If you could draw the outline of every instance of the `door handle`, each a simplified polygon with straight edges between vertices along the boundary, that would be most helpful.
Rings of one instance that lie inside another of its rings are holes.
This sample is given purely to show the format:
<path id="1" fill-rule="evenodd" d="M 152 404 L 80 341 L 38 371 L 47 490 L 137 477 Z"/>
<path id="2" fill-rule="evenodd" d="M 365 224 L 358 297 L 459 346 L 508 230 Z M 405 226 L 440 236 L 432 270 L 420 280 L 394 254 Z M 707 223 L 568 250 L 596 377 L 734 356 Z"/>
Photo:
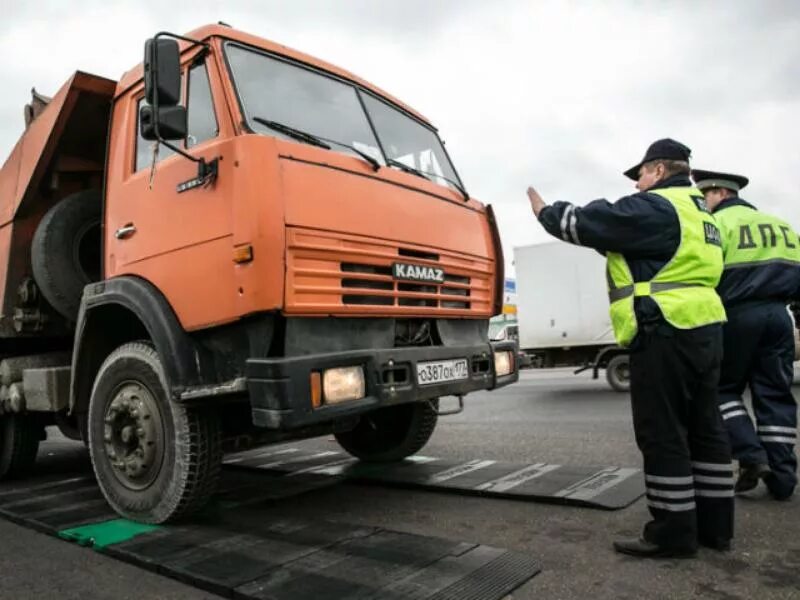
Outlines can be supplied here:
<path id="1" fill-rule="evenodd" d="M 121 240 L 126 239 L 132 236 L 137 230 L 133 223 L 128 223 L 115 231 L 115 235 L 116 239 Z"/>

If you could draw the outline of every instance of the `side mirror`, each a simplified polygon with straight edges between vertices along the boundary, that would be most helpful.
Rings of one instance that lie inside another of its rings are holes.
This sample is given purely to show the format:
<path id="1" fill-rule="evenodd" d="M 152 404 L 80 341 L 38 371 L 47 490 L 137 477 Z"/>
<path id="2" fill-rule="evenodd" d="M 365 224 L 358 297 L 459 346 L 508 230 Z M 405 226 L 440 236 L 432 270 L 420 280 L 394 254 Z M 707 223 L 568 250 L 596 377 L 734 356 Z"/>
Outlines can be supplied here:
<path id="1" fill-rule="evenodd" d="M 181 140 L 185 138 L 188 132 L 187 119 L 187 110 L 182 106 L 160 106 L 157 111 L 152 105 L 142 105 L 140 111 L 140 129 L 142 137 L 146 140 L 153 141 L 158 139 L 167 140 Z M 158 137 L 156 133 L 156 120 L 158 127 Z"/>
<path id="2" fill-rule="evenodd" d="M 144 69 L 145 95 L 147 103 L 161 107 L 171 107 L 179 104 L 181 87 L 180 56 L 178 42 L 173 39 L 148 39 L 145 44 Z"/>

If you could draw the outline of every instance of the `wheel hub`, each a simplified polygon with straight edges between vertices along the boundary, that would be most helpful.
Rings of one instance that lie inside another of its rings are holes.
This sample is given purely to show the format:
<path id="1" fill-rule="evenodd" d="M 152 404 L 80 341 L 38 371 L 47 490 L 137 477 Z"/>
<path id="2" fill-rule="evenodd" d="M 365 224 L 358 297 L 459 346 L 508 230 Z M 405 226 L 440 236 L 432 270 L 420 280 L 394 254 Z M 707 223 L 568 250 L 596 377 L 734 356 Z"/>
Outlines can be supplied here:
<path id="1" fill-rule="evenodd" d="M 123 484 L 132 489 L 142 489 L 152 483 L 158 473 L 163 455 L 163 445 L 161 441 L 161 419 L 156 400 L 147 388 L 137 383 L 131 382 L 121 386 L 107 408 L 104 421 L 104 446 L 106 455 L 117 477 Z"/>

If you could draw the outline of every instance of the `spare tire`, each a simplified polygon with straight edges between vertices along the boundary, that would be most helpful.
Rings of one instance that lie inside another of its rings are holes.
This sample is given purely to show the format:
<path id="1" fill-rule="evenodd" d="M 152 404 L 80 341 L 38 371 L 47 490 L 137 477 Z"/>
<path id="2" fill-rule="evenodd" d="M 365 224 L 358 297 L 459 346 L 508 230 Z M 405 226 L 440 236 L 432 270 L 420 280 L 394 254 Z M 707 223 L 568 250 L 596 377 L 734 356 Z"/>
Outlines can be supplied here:
<path id="1" fill-rule="evenodd" d="M 31 253 L 32 267 L 34 278 L 42 294 L 55 310 L 72 322 L 76 321 L 83 290 L 86 285 L 101 278 L 101 193 L 95 190 L 86 190 L 66 196 L 48 211 L 39 223 L 33 238 Z"/>

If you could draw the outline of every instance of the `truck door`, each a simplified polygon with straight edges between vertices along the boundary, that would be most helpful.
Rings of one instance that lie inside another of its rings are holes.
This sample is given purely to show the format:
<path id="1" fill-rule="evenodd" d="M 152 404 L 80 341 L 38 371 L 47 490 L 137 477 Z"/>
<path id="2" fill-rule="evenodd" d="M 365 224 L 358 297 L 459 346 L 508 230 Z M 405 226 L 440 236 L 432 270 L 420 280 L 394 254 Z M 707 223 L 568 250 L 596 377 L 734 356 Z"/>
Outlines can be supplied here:
<path id="1" fill-rule="evenodd" d="M 231 256 L 231 205 L 224 188 L 218 182 L 178 192 L 179 185 L 197 177 L 197 164 L 161 145 L 154 160 L 154 144 L 143 139 L 139 130 L 139 109 L 144 101 L 142 88 L 115 107 L 115 120 L 119 117 L 118 125 L 127 129 L 127 135 L 115 134 L 109 158 L 109 180 L 105 221 L 106 273 L 108 277 L 126 274 L 141 276 L 157 286 L 171 303 L 183 325 L 190 329 L 227 319 L 234 310 L 235 294 Z M 230 124 L 220 125 L 224 97 L 213 60 L 195 61 L 185 64 L 183 77 L 184 99 L 188 114 L 188 135 L 186 140 L 175 142 L 193 156 L 210 160 L 221 155 Z M 121 169 L 117 162 L 128 162 Z M 115 169 L 122 177 L 112 176 Z"/>

